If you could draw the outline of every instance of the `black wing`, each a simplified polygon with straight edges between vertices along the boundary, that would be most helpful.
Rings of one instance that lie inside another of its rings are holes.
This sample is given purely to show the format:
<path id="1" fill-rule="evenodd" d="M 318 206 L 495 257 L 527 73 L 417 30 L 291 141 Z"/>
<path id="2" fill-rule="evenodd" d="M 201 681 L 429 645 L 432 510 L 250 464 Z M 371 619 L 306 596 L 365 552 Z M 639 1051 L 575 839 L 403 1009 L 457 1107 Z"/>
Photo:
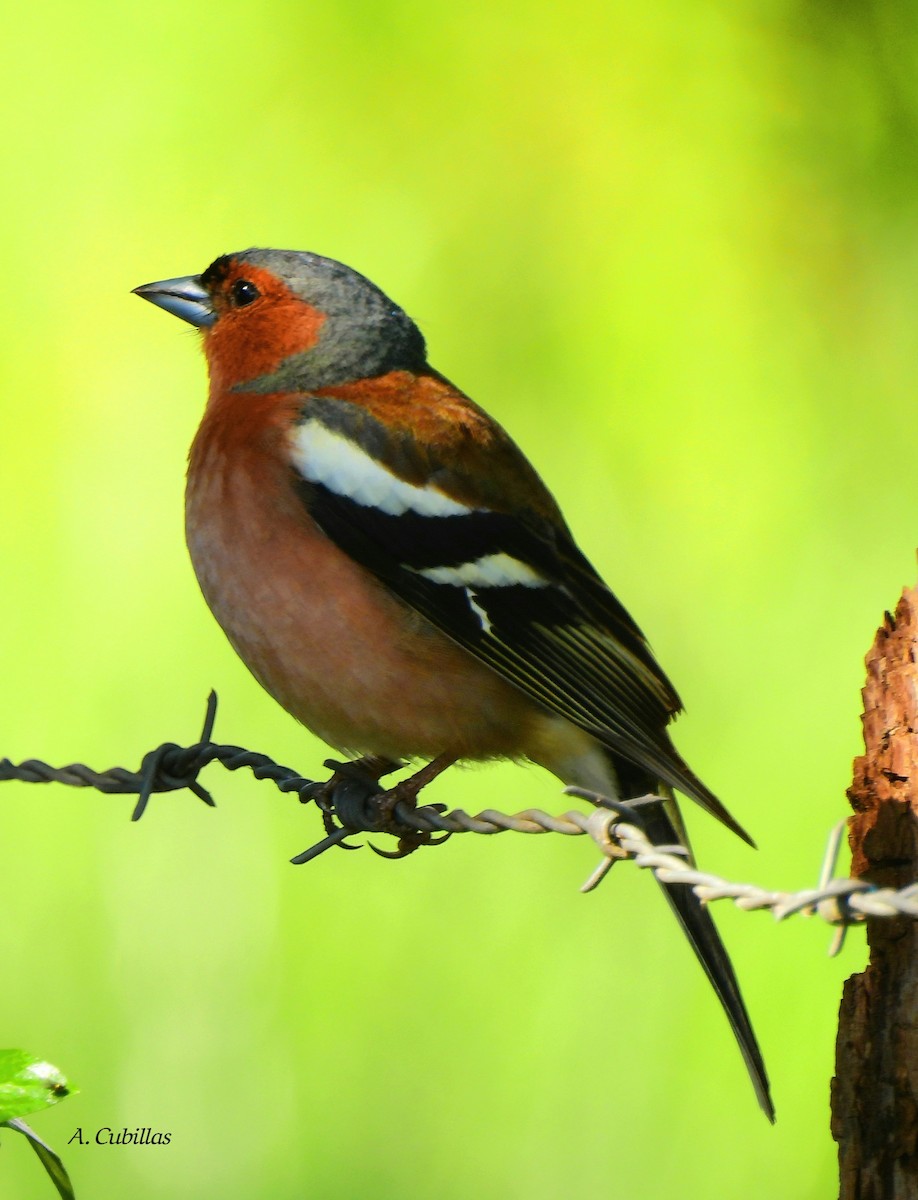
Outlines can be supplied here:
<path id="1" fill-rule="evenodd" d="M 572 721 L 614 752 L 708 806 L 713 798 L 677 755 L 665 728 L 680 705 L 677 695 L 650 652 L 639 629 L 576 546 L 566 528 L 529 510 L 512 513 L 465 506 L 452 515 L 429 515 L 402 503 L 396 511 L 355 499 L 343 489 L 294 471 L 295 483 L 313 518 L 331 540 L 439 629 L 546 708 Z M 365 455 L 379 466 L 382 457 Z"/>

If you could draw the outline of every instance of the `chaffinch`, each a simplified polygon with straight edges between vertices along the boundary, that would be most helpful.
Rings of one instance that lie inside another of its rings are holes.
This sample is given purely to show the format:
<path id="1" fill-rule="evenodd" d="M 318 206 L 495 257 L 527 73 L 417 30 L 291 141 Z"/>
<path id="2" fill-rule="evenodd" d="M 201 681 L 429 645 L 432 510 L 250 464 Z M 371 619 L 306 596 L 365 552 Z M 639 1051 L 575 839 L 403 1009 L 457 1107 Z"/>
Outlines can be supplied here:
<path id="1" fill-rule="evenodd" d="M 667 798 L 648 818 L 648 834 L 656 843 L 686 842 L 672 788 L 692 798 L 749 843 L 751 839 L 677 753 L 666 727 L 682 705 L 636 624 L 577 547 L 557 504 L 522 452 L 492 418 L 428 364 L 424 339 L 414 322 L 370 281 L 341 263 L 311 253 L 253 249 L 220 257 L 202 274 L 146 284 L 136 293 L 202 330 L 210 378 L 209 403 L 189 454 L 185 536 L 205 599 L 243 661 L 269 693 L 297 719 L 336 749 L 386 760 L 430 759 L 414 779 L 418 788 L 456 760 L 506 758 L 541 764 L 564 782 L 625 800 L 654 790 Z M 765 1068 L 730 961 L 709 913 L 687 885 L 671 884 L 663 888 L 726 1011 L 765 1113 L 774 1117 Z"/>

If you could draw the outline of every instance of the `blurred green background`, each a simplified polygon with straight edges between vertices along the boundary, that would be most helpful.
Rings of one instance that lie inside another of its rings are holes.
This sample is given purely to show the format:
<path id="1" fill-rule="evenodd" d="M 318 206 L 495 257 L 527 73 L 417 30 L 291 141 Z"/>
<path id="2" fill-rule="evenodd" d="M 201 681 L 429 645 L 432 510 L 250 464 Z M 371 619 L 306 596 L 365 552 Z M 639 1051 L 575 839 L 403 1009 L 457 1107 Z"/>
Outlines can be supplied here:
<path id="1" fill-rule="evenodd" d="M 618 4 L 283 3 L 115 5 L 35 3 L 5 14 L 2 214 L 0 755 L 132 765 L 159 740 L 194 740 L 211 685 L 222 697 L 216 734 L 316 773 L 326 752 L 251 681 L 203 605 L 182 544 L 183 461 L 206 396 L 195 332 L 128 295 L 139 282 L 203 269 L 218 254 L 255 244 L 318 250 L 364 271 L 420 322 L 435 364 L 510 428 L 560 499 L 583 547 L 639 620 L 689 707 L 676 736 L 688 759 L 760 841 L 757 856 L 696 811 L 688 815 L 702 864 L 725 875 L 793 889 L 814 883 L 829 826 L 845 814 L 865 655 L 883 611 L 914 578 L 918 222 L 914 5 L 737 2 Z M 835 1185 L 827 1099 L 841 982 L 864 961 L 861 934 L 831 963 L 825 926 L 719 910 L 769 1065 L 779 1117 L 773 1130 L 760 1115 L 718 1006 L 649 878 L 623 866 L 591 897 L 577 892 L 597 857 L 585 840 L 466 837 L 398 863 L 337 851 L 301 869 L 286 861 L 322 834 L 316 815 L 249 778 L 210 770 L 216 813 L 184 794 L 157 799 L 137 826 L 128 799 L 6 783 L 0 808 L 4 868 L 0 1040 L 56 1061 L 83 1091 L 33 1124 L 65 1157 L 81 1198 L 483 1197 L 828 1197 Z M 547 774 L 507 766 L 449 773 L 431 798 L 470 809 L 568 806 Z M 3 1138 L 0 1195 L 41 1199 L 52 1192 L 24 1143 Z M 66 1146 L 75 1129 L 148 1126 L 172 1133 L 169 1147 Z"/>

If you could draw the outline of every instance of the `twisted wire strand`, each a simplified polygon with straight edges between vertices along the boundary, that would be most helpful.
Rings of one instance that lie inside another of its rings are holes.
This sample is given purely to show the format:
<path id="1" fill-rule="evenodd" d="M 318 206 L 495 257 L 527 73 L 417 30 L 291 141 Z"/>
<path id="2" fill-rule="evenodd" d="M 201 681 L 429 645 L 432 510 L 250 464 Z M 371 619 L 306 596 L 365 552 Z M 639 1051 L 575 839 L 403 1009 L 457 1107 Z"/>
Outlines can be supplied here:
<path id="1" fill-rule="evenodd" d="M 187 747 L 167 742 L 146 754 L 138 771 L 116 766 L 100 772 L 77 762 L 58 768 L 33 758 L 14 765 L 8 758 L 0 759 L 0 782 L 57 783 L 113 794 L 136 794 L 139 798 L 131 819 L 140 819 L 153 793 L 188 789 L 211 807 L 216 803 L 196 777 L 203 768 L 216 761 L 228 770 L 249 769 L 257 779 L 270 781 L 283 793 L 295 792 L 301 802 L 317 801 L 329 836 L 290 861 L 307 862 L 336 845 L 353 850 L 345 839 L 360 832 L 385 832 L 400 838 L 407 846 L 396 857 L 426 844 L 437 844 L 432 835 L 521 833 L 590 836 L 605 857 L 583 887 L 584 892 L 595 888 L 616 861 L 631 860 L 638 868 L 650 870 L 662 883 L 687 883 L 705 903 L 729 899 L 743 911 L 769 910 L 778 921 L 798 913 L 818 916 L 827 923 L 842 927 L 872 918 L 918 917 L 918 883 L 899 889 L 881 888 L 853 878 L 831 878 L 844 821 L 833 832 L 818 886 L 793 892 L 770 890 L 753 884 L 732 882 L 688 864 L 685 847 L 654 845 L 636 822 L 640 804 L 656 798 L 582 812 L 574 810 L 555 815 L 533 808 L 512 815 L 489 808 L 473 816 L 461 809 L 442 811 L 440 806 L 415 807 L 401 800 L 385 811 L 379 799 L 386 795 L 377 784 L 342 782 L 337 774 L 327 783 L 316 783 L 260 753 L 210 740 L 216 711 L 216 696 L 211 692 L 201 740 Z M 591 793 L 569 788 L 569 792 L 607 806 L 612 802 Z"/>

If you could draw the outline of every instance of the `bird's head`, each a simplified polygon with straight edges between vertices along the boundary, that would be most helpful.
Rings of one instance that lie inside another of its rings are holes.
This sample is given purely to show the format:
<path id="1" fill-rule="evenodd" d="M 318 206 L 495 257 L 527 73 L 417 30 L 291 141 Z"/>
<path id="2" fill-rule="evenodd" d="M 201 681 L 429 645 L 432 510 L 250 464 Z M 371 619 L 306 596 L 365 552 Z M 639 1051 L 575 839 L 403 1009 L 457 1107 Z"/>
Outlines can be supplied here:
<path id="1" fill-rule="evenodd" d="M 415 323 L 368 279 L 337 261 L 308 252 L 252 249 L 219 257 L 202 274 L 164 280 L 140 286 L 135 293 L 202 330 L 212 383 L 218 390 L 269 393 L 306 390 L 380 376 L 395 370 L 417 371 L 425 366 L 425 342 Z"/>

